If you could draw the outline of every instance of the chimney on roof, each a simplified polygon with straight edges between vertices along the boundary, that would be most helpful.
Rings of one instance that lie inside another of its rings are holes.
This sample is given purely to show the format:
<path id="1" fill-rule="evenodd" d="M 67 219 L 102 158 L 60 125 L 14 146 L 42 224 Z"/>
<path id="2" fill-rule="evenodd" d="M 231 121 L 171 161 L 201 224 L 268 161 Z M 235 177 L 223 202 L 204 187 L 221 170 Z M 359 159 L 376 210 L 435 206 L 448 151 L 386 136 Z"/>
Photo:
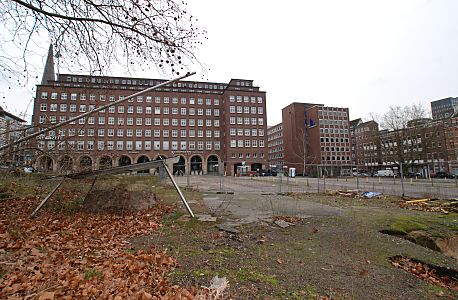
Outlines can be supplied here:
<path id="1" fill-rule="evenodd" d="M 52 44 L 50 44 L 48 52 L 47 58 L 44 69 L 41 85 L 46 85 L 51 81 L 55 81 L 54 58 L 53 49 L 53 48 Z"/>

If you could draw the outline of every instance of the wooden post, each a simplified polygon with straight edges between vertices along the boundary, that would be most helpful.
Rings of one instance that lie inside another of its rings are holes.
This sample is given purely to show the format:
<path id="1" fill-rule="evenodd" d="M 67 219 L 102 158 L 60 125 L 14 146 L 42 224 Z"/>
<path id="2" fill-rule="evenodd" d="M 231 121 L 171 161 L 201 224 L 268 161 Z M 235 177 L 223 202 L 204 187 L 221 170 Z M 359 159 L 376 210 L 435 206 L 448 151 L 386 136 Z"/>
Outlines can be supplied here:
<path id="1" fill-rule="evenodd" d="M 32 211 L 31 217 L 34 217 L 35 215 L 41 208 L 49 199 L 58 189 L 61 185 L 64 182 L 65 178 L 61 181 L 60 181 L 58 185 L 46 196 L 33 212 Z"/>

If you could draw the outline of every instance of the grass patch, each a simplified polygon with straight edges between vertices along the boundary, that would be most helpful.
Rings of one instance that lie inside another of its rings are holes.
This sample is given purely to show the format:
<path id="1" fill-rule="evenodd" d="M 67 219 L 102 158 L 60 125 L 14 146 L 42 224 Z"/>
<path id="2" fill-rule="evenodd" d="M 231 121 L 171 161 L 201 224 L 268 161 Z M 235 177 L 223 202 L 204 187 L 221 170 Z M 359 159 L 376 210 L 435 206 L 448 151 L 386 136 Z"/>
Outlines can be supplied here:
<path id="1" fill-rule="evenodd" d="M 7 270 L 0 268 L 0 279 L 2 279 L 4 275 L 8 274 L 7 273 Z"/>
<path id="2" fill-rule="evenodd" d="M 278 298 L 282 299 L 299 300 L 303 300 L 305 299 L 310 300 L 319 299 L 320 296 L 318 292 L 316 287 L 311 285 L 307 285 L 303 288 L 299 289 L 295 291 L 290 291 L 286 290 L 282 291 L 278 294 Z"/>
<path id="3" fill-rule="evenodd" d="M 395 221 L 390 225 L 390 229 L 400 233 L 407 234 L 412 231 L 421 230 L 426 230 L 430 227 L 428 225 L 419 221 L 418 218 L 409 216 L 403 216 L 395 219 Z"/>
<path id="4" fill-rule="evenodd" d="M 213 249 L 208 251 L 209 254 L 213 254 L 225 256 L 234 256 L 238 255 L 238 251 L 232 248 L 224 248 L 220 249 Z"/>
<path id="5" fill-rule="evenodd" d="M 254 271 L 243 269 L 238 269 L 240 270 L 236 271 L 235 276 L 236 280 L 242 283 L 245 282 L 249 281 L 254 282 L 260 282 L 274 286 L 276 286 L 279 284 L 278 279 L 273 276 L 271 276 Z"/>
<path id="6" fill-rule="evenodd" d="M 126 249 L 123 251 L 127 254 L 131 254 L 132 255 L 136 253 L 136 250 L 131 248 L 130 249 Z"/>
<path id="7" fill-rule="evenodd" d="M 196 277 L 213 277 L 220 274 L 220 272 L 215 271 L 217 270 L 203 269 L 192 270 L 192 275 Z"/>
<path id="8" fill-rule="evenodd" d="M 95 267 L 90 269 L 85 269 L 84 272 L 84 277 L 86 280 L 90 280 L 91 278 L 96 277 L 100 278 L 101 277 L 101 273 L 102 272 L 98 271 Z"/>

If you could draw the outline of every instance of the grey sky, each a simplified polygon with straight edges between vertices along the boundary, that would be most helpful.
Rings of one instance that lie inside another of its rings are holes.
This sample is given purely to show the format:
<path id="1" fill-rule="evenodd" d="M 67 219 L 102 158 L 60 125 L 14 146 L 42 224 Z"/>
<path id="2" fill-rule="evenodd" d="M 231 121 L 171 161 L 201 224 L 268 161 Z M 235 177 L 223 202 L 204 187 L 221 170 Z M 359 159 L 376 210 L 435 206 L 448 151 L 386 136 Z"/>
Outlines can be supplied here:
<path id="1" fill-rule="evenodd" d="M 273 125 L 281 121 L 280 113 L 281 108 L 294 101 L 322 103 L 329 106 L 349 107 L 351 118 L 368 118 L 370 112 L 382 113 L 391 105 L 408 105 L 421 102 L 429 111 L 429 101 L 452 96 L 458 96 L 458 20 L 456 16 L 458 1 L 388 1 L 350 1 L 282 1 L 236 0 L 226 1 L 188 0 L 190 10 L 199 20 L 199 24 L 208 30 L 208 37 L 198 54 L 199 60 L 210 69 L 204 79 L 219 82 L 227 82 L 232 78 L 253 79 L 257 85 L 267 92 L 268 124 Z M 0 85 L 0 102 L 13 112 L 23 111 L 33 94 L 26 90 L 10 89 L 3 81 Z M 147 73 L 136 73 L 131 76 L 160 77 L 154 69 Z M 202 76 L 194 76 L 194 80 L 200 80 Z"/>

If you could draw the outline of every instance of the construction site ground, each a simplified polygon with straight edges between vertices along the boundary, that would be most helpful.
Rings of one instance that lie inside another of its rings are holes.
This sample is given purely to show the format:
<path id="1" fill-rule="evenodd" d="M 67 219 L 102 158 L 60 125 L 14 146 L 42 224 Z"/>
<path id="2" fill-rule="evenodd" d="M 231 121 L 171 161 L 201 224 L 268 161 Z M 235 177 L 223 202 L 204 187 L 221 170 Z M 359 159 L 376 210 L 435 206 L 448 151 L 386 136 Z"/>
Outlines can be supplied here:
<path id="1" fill-rule="evenodd" d="M 39 299 L 44 295 L 54 298 L 100 298 L 108 295 L 115 299 L 116 293 L 122 291 L 121 297 L 135 296 L 140 299 L 183 297 L 210 299 L 206 289 L 214 276 L 225 277 L 230 285 L 223 292 L 223 299 L 452 299 L 458 298 L 456 277 L 448 286 L 432 284 L 428 276 L 416 276 L 393 265 L 389 257 L 401 256 L 415 259 L 429 264 L 458 270 L 457 261 L 451 257 L 386 232 L 410 232 L 421 230 L 435 237 L 456 238 L 458 227 L 458 215 L 453 212 L 434 212 L 409 209 L 399 197 L 385 197 L 366 199 L 336 195 L 289 193 L 283 194 L 202 192 L 194 188 L 182 188 L 195 215 L 210 215 L 216 217 L 216 222 L 205 222 L 189 217 L 178 195 L 167 180 L 160 182 L 154 176 L 116 176 L 98 179 L 90 192 L 91 180 L 75 180 L 64 183 L 61 189 L 32 220 L 29 215 L 56 182 L 30 177 L 2 178 L 0 182 L 1 227 L 0 272 L 0 298 L 18 298 Z M 31 277 L 30 273 L 37 267 L 41 270 L 58 263 L 61 258 L 58 275 L 41 271 L 42 277 Z M 153 272 L 147 267 L 136 273 L 140 262 L 154 264 Z M 61 270 L 65 266 L 70 267 L 72 272 Z M 49 260 L 50 253 L 55 259 Z M 65 236 L 65 244 L 60 238 Z M 151 261 L 148 255 L 156 258 Z"/>

